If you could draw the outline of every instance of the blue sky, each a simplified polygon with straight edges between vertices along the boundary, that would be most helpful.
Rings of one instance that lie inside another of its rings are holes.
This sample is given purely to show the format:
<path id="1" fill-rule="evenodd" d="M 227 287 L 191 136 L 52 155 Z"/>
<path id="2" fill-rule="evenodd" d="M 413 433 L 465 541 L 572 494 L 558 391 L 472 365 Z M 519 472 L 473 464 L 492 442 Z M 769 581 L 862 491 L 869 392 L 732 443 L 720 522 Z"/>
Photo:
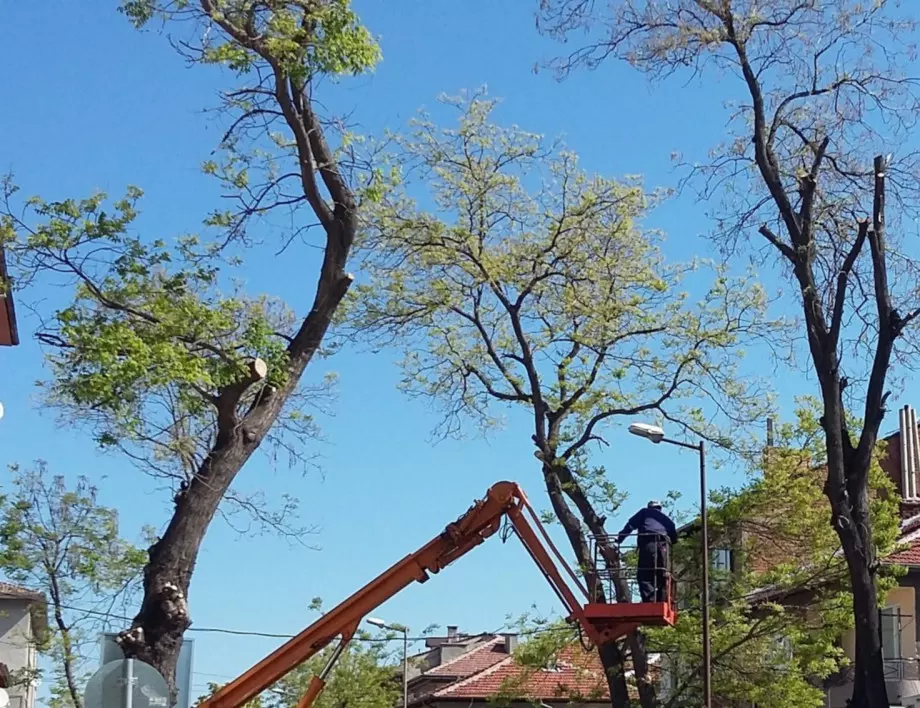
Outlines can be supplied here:
<path id="1" fill-rule="evenodd" d="M 346 351 L 321 366 L 339 372 L 341 383 L 334 417 L 324 420 L 323 474 L 274 469 L 264 458 L 254 459 L 241 474 L 240 487 L 299 496 L 305 521 L 319 526 L 315 551 L 269 536 L 241 537 L 219 521 L 211 529 L 199 558 L 190 598 L 195 626 L 294 633 L 310 622 L 309 599 L 320 595 L 330 606 L 441 530 L 498 479 L 512 478 L 529 490 L 538 508 L 546 506 L 525 420 L 511 415 L 508 427 L 489 438 L 429 444 L 436 413 L 396 392 L 395 354 Z M 118 196 L 129 183 L 145 189 L 140 225 L 149 236 L 170 237 L 198 229 L 201 220 L 219 201 L 215 182 L 199 171 L 222 133 L 201 109 L 215 105 L 220 71 L 187 68 L 162 35 L 135 32 L 114 9 L 115 3 L 15 2 L 0 2 L 0 26 L 10 28 L 0 46 L 0 64 L 9 67 L 4 83 L 9 100 L 0 116 L 0 170 L 13 170 L 25 193 L 55 199 L 103 190 Z M 336 108 L 352 110 L 361 130 L 371 134 L 403 126 L 419 107 L 433 105 L 438 94 L 487 84 L 492 95 L 504 98 L 497 118 L 546 135 L 564 134 L 587 169 L 613 175 L 644 173 L 650 186 L 674 184 L 670 155 L 675 150 L 700 158 L 725 132 L 723 84 L 651 89 L 641 76 L 615 64 L 559 82 L 533 65 L 558 48 L 535 33 L 531 2 L 362 0 L 355 6 L 382 43 L 384 60 L 374 75 L 346 83 L 328 95 Z M 102 501 L 119 509 L 127 536 L 146 523 L 163 524 L 171 507 L 168 495 L 119 457 L 100 455 L 82 431 L 57 425 L 52 415 L 35 407 L 33 382 L 43 376 L 40 351 L 27 336 L 35 321 L 20 307 L 23 346 L 2 353 L 6 372 L 0 393 L 7 414 L 0 425 L 4 463 L 46 459 L 54 472 L 99 479 Z M 411 587 L 376 613 L 419 630 L 430 624 L 455 624 L 468 631 L 494 630 L 535 603 L 547 613 L 556 610 L 555 599 L 522 549 L 495 539 L 425 585 Z M 627 508 L 678 488 L 689 506 L 696 497 L 696 463 L 691 454 L 651 446 L 619 429 L 609 432 L 610 446 L 596 456 L 631 498 Z M 278 640 L 195 632 L 195 689 L 234 676 L 274 647 Z M 295 250 L 278 259 L 269 250 L 248 260 L 248 289 L 278 295 L 300 309 L 308 303 L 314 278 L 309 252 Z M 707 225 L 701 206 L 682 198 L 661 208 L 653 220 L 668 232 L 667 255 L 678 260 L 701 250 Z M 812 390 L 805 376 L 787 373 L 777 383 L 786 407 L 796 392 Z M 712 486 L 732 482 L 729 470 L 714 471 Z M 891 414 L 883 427 L 895 427 Z"/>

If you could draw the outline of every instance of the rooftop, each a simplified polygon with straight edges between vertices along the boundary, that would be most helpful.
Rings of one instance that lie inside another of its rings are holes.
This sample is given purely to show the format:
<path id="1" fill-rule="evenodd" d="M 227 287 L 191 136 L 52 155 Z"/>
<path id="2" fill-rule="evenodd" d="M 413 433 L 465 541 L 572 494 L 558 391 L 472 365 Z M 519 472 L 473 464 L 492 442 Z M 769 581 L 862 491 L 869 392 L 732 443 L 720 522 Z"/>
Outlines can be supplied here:
<path id="1" fill-rule="evenodd" d="M 510 658 L 505 645 L 505 639 L 501 637 L 494 637 L 486 643 L 471 650 L 451 660 L 434 667 L 423 674 L 428 678 L 441 677 L 459 679 L 464 679 L 490 668 L 501 662 Z"/>
<path id="2" fill-rule="evenodd" d="M 466 678 L 452 683 L 434 692 L 431 697 L 440 700 L 485 700 L 504 691 L 510 691 L 531 701 L 570 700 L 593 700 L 609 702 L 609 692 L 602 667 L 595 652 L 586 652 L 579 648 L 566 653 L 554 668 L 535 670 L 527 668 L 516 662 L 515 657 L 507 655 L 497 663 Z"/>
<path id="3" fill-rule="evenodd" d="M 563 650 L 553 666 L 540 669 L 522 666 L 516 659 L 513 653 L 517 645 L 517 636 L 513 634 L 468 636 L 455 634 L 448 639 L 428 642 L 429 646 L 453 646 L 460 654 L 449 653 L 450 659 L 437 664 L 410 678 L 409 684 L 410 704 L 417 707 L 428 704 L 453 701 L 484 702 L 504 693 L 534 702 L 544 701 L 557 703 L 571 701 L 608 703 L 610 699 L 604 670 L 595 651 L 586 651 L 577 645 Z"/>
<path id="4" fill-rule="evenodd" d="M 45 598 L 41 592 L 33 591 L 18 585 L 6 582 L 0 581 L 0 599 L 6 599 L 27 600 L 39 602 L 44 602 Z"/>

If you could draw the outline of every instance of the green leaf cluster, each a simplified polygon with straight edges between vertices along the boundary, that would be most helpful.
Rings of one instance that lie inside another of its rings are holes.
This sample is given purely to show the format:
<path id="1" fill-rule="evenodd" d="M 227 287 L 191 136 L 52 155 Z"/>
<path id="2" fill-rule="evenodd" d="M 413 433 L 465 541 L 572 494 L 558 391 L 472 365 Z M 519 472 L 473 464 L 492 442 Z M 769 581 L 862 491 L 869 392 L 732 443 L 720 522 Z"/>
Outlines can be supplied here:
<path id="1" fill-rule="evenodd" d="M 401 669 L 394 665 L 392 656 L 387 646 L 387 637 L 373 637 L 361 632 L 344 650 L 326 680 L 325 688 L 315 703 L 316 708 L 392 708 L 399 703 L 402 692 Z M 248 708 L 294 708 L 309 686 L 311 679 L 322 671 L 332 654 L 334 647 L 328 647 L 282 678 L 271 688 L 247 704 Z M 209 684 L 209 696 L 221 687 L 217 684 Z"/>
<path id="2" fill-rule="evenodd" d="M 488 427 L 497 423 L 496 412 L 509 403 L 541 407 L 549 420 L 549 446 L 570 457 L 601 432 L 599 426 L 617 413 L 665 409 L 686 424 L 717 436 L 708 423 L 714 410 L 703 410 L 693 400 L 700 396 L 718 402 L 720 414 L 735 422 L 757 418 L 769 400 L 756 380 L 738 375 L 745 344 L 753 335 L 764 336 L 779 326 L 766 318 L 767 296 L 751 275 L 736 276 L 701 263 L 670 264 L 661 256 L 659 233 L 641 225 L 662 194 L 646 192 L 639 178 L 612 179 L 583 171 L 574 153 L 516 126 L 504 127 L 493 121 L 496 101 L 480 93 L 443 99 L 457 114 L 457 126 L 441 129 L 424 114 L 413 123 L 411 135 L 391 138 L 396 145 L 362 205 L 363 230 L 360 240 L 369 281 L 354 289 L 348 313 L 354 333 L 376 344 L 398 343 L 404 350 L 402 388 L 430 397 L 445 405 L 445 431 L 455 433 L 466 415 Z M 414 195 L 417 185 L 425 185 L 432 208 L 423 208 Z M 696 279 L 710 269 L 711 280 L 701 289 Z M 697 284 L 697 298 L 689 295 L 691 277 Z"/>
<path id="3" fill-rule="evenodd" d="M 44 385 L 48 400 L 94 425 L 101 445 L 140 445 L 146 460 L 172 463 L 188 469 L 208 437 L 216 415 L 216 399 L 221 391 L 247 377 L 251 361 L 261 358 L 267 365 L 267 378 L 261 385 L 284 386 L 289 364 L 285 331 L 290 329 L 294 318 L 282 303 L 266 297 L 249 298 L 236 287 L 231 295 L 223 294 L 218 247 L 187 235 L 170 245 L 161 239 L 143 239 L 133 231 L 141 191 L 131 187 L 123 199 L 109 203 L 104 194 L 58 202 L 30 198 L 24 215 L 0 215 L 0 224 L 19 282 L 25 287 L 37 279 L 74 287 L 72 301 L 54 312 L 37 335 L 47 347 L 52 379 Z"/>
<path id="4" fill-rule="evenodd" d="M 47 633 L 36 636 L 38 648 L 48 659 L 50 671 L 51 706 L 55 708 L 81 708 L 81 696 L 86 681 L 95 669 L 98 632 L 107 629 L 106 620 L 109 612 L 120 614 L 119 609 L 132 604 L 140 588 L 141 572 L 147 560 L 146 551 L 120 537 L 117 511 L 98 503 L 96 488 L 83 476 L 70 485 L 63 476 L 52 476 L 44 462 L 38 461 L 32 470 L 11 467 L 11 481 L 0 497 L 0 576 L 44 595 L 47 600 L 38 615 L 33 614 L 33 626 L 47 626 Z M 153 542 L 153 531 L 145 527 L 144 541 Z"/>
<path id="5" fill-rule="evenodd" d="M 170 19 L 197 19 L 210 25 L 218 25 L 223 31 L 205 34 L 199 56 L 201 62 L 222 64 L 240 73 L 247 73 L 257 65 L 267 61 L 272 67 L 284 71 L 296 81 L 302 81 L 316 75 L 333 76 L 347 74 L 356 75 L 373 69 L 381 58 L 379 45 L 352 10 L 350 0 L 212 0 L 202 3 L 178 2 L 155 0 L 129 0 L 121 4 L 120 9 L 136 27 L 142 27 L 155 18 Z M 239 40 L 244 33 L 251 37 L 259 37 L 257 43 Z"/>

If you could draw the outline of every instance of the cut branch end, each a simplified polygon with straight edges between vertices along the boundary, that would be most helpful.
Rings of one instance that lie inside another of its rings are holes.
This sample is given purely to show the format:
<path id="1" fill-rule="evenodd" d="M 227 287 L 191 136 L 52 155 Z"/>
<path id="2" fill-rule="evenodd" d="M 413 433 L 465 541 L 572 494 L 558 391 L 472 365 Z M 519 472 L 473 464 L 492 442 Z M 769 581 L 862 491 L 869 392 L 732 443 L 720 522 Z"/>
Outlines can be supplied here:
<path id="1" fill-rule="evenodd" d="M 266 376 L 268 371 L 268 367 L 266 362 L 260 358 L 251 359 L 249 366 L 249 374 L 251 382 L 254 383 L 263 380 Z"/>

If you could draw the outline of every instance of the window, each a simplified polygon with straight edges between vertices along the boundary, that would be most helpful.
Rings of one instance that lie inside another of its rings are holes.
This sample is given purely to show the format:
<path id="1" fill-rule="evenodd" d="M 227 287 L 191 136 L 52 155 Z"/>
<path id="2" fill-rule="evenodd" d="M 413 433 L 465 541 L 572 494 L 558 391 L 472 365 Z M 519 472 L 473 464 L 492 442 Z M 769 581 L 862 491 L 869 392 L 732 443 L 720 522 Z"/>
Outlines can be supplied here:
<path id="1" fill-rule="evenodd" d="M 880 611 L 883 659 L 888 660 L 896 660 L 901 658 L 901 618 L 899 606 L 889 606 Z"/>
<path id="2" fill-rule="evenodd" d="M 711 552 L 711 568 L 716 571 L 729 572 L 732 570 L 732 549 L 713 549 Z"/>
<path id="3" fill-rule="evenodd" d="M 786 661 L 791 661 L 793 657 L 793 646 L 791 641 L 788 637 L 782 636 L 776 638 L 777 645 L 779 654 L 782 659 Z"/>

